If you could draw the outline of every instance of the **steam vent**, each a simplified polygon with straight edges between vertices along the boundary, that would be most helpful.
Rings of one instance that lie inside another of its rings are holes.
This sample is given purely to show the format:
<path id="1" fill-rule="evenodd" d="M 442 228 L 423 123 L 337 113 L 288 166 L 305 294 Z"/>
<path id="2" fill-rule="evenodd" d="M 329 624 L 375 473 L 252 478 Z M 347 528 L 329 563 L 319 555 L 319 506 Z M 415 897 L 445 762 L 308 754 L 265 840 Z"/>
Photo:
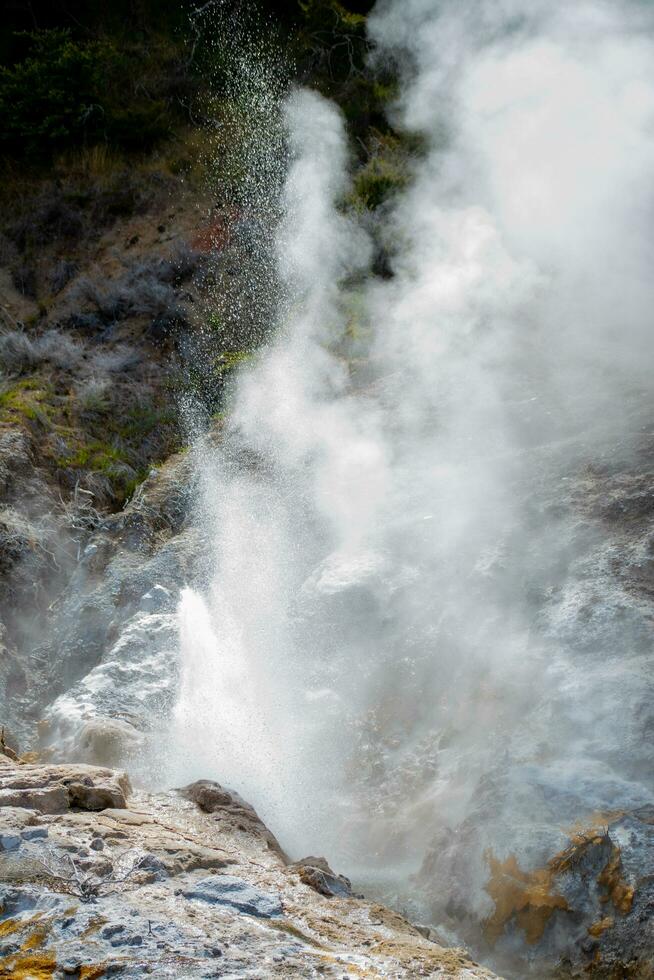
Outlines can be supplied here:
<path id="1" fill-rule="evenodd" d="M 9 0 L 0 31 L 0 980 L 209 980 L 417 980 L 654 980 L 654 3 L 628 0 Z"/>

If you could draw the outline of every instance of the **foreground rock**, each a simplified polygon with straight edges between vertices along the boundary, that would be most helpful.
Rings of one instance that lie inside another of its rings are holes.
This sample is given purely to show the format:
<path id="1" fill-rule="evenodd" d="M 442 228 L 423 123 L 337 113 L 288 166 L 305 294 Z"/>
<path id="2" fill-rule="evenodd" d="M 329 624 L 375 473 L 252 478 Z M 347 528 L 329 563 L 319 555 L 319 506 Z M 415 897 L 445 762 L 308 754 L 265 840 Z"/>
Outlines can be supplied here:
<path id="1" fill-rule="evenodd" d="M 3 755 L 0 762 L 0 807 L 21 807 L 48 814 L 61 813 L 73 807 L 93 811 L 103 810 L 109 807 L 122 808 L 126 807 L 126 797 L 130 790 L 129 781 L 125 773 L 83 764 L 70 766 L 20 764 Z"/>
<path id="2" fill-rule="evenodd" d="M 236 793 L 223 787 L 215 781 L 199 780 L 179 790 L 182 796 L 197 804 L 202 811 L 215 815 L 214 819 L 226 830 L 243 830 L 258 837 L 287 864 L 287 856 L 274 836 L 261 820 L 252 806 Z"/>
<path id="3" fill-rule="evenodd" d="M 131 793 L 125 774 L 90 766 L 18 765 L 6 759 L 0 767 L 0 978 L 83 978 L 155 976 L 159 978 L 224 977 L 254 978 L 271 977 L 433 977 L 471 980 L 492 975 L 472 963 L 462 950 L 446 949 L 430 941 L 400 915 L 350 894 L 348 880 L 335 874 L 322 858 L 309 858 L 290 866 L 277 842 L 247 802 L 217 784 L 203 781 L 181 791 L 154 795 Z"/>

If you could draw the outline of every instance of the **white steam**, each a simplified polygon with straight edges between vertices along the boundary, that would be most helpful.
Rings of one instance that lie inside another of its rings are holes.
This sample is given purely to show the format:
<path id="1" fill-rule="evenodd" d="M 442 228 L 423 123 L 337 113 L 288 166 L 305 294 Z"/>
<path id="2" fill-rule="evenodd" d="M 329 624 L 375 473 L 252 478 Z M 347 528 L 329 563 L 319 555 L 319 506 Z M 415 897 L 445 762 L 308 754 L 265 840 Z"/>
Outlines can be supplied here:
<path id="1" fill-rule="evenodd" d="M 214 563 L 205 596 L 187 594 L 182 605 L 182 684 L 177 713 L 178 772 L 223 780 L 253 799 L 289 851 L 323 852 L 365 876 L 382 875 L 388 866 L 416 869 L 437 830 L 477 819 L 483 829 L 455 860 L 460 902 L 480 916 L 489 911 L 483 850 L 517 851 L 524 865 L 542 862 L 563 839 L 560 827 L 591 811 L 651 798 L 638 722 L 624 707 L 648 695 L 635 661 L 642 653 L 640 612 L 615 578 L 600 534 L 576 515 L 569 490 L 585 466 L 636 440 L 650 378 L 654 185 L 654 48 L 644 7 L 603 3 L 398 1 L 382 4 L 371 25 L 375 40 L 408 60 L 398 119 L 427 140 L 411 186 L 381 219 L 395 251 L 393 279 L 352 286 L 371 254 L 363 232 L 336 209 L 346 185 L 347 147 L 338 111 L 314 94 L 298 92 L 286 106 L 292 156 L 278 241 L 283 317 L 275 340 L 242 375 L 221 450 L 203 454 L 203 518 L 214 540 Z M 356 308 L 361 334 L 358 364 L 348 361 L 348 327 Z"/>

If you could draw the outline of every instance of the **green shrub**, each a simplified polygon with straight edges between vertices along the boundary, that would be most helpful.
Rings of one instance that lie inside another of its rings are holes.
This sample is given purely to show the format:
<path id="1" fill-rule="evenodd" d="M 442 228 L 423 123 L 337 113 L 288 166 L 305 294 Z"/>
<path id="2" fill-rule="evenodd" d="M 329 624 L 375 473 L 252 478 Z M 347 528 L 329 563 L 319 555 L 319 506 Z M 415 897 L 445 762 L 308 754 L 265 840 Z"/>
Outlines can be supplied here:
<path id="1" fill-rule="evenodd" d="M 371 210 L 375 210 L 388 198 L 394 193 L 402 189 L 408 183 L 408 175 L 397 164 L 381 159 L 372 159 L 370 163 L 359 171 L 355 177 L 351 203 L 357 208 L 361 207 Z"/>
<path id="2" fill-rule="evenodd" d="M 76 41 L 68 30 L 57 28 L 20 34 L 27 43 L 27 51 L 22 59 L 10 65 L 0 66 L 0 152 L 31 157 L 50 156 L 54 153 L 79 144 L 90 145 L 106 141 L 127 149 L 145 149 L 167 134 L 170 127 L 167 102 L 158 91 L 154 96 L 141 84 L 141 94 L 135 94 L 136 80 L 152 71 L 153 53 L 135 45 L 121 50 L 110 40 Z"/>
<path id="3" fill-rule="evenodd" d="M 13 151 L 24 148 L 32 152 L 46 147 L 53 149 L 99 126 L 103 108 L 96 102 L 100 84 L 97 59 L 92 45 L 83 47 L 73 42 L 67 30 L 50 30 L 26 35 L 31 42 L 28 55 L 14 66 L 0 68 L 0 144 L 6 150 Z"/>

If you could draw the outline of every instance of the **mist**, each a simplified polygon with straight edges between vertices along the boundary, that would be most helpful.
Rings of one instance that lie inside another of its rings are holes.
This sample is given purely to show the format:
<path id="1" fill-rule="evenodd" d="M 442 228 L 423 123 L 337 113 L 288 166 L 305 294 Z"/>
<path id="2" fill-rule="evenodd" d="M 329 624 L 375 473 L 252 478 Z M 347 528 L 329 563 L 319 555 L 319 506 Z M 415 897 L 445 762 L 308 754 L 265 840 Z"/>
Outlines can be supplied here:
<path id="1" fill-rule="evenodd" d="M 648 562 L 645 538 L 626 548 L 606 509 L 614 476 L 637 466 L 651 409 L 651 271 L 654 254 L 654 23 L 649 6 L 639 3 L 381 0 L 369 20 L 374 59 L 394 58 L 400 67 L 400 92 L 392 109 L 394 125 L 421 138 L 409 185 L 376 213 L 373 226 L 345 204 L 353 157 L 338 107 L 312 91 L 296 90 L 282 104 L 285 182 L 273 209 L 276 270 L 262 277 L 266 313 L 275 319 L 270 338 L 240 371 L 219 441 L 199 440 L 191 453 L 198 480 L 194 517 L 208 543 L 200 581 L 184 591 L 179 608 L 179 681 L 168 748 L 150 764 L 168 785 L 213 777 L 250 799 L 291 855 L 324 854 L 357 882 L 439 927 L 446 939 L 479 941 L 478 925 L 492 913 L 488 855 L 536 869 L 567 844 L 565 828 L 592 815 L 652 802 L 650 628 L 647 605 L 625 578 L 625 566 Z M 392 276 L 373 275 L 374 235 L 386 242 Z"/>

